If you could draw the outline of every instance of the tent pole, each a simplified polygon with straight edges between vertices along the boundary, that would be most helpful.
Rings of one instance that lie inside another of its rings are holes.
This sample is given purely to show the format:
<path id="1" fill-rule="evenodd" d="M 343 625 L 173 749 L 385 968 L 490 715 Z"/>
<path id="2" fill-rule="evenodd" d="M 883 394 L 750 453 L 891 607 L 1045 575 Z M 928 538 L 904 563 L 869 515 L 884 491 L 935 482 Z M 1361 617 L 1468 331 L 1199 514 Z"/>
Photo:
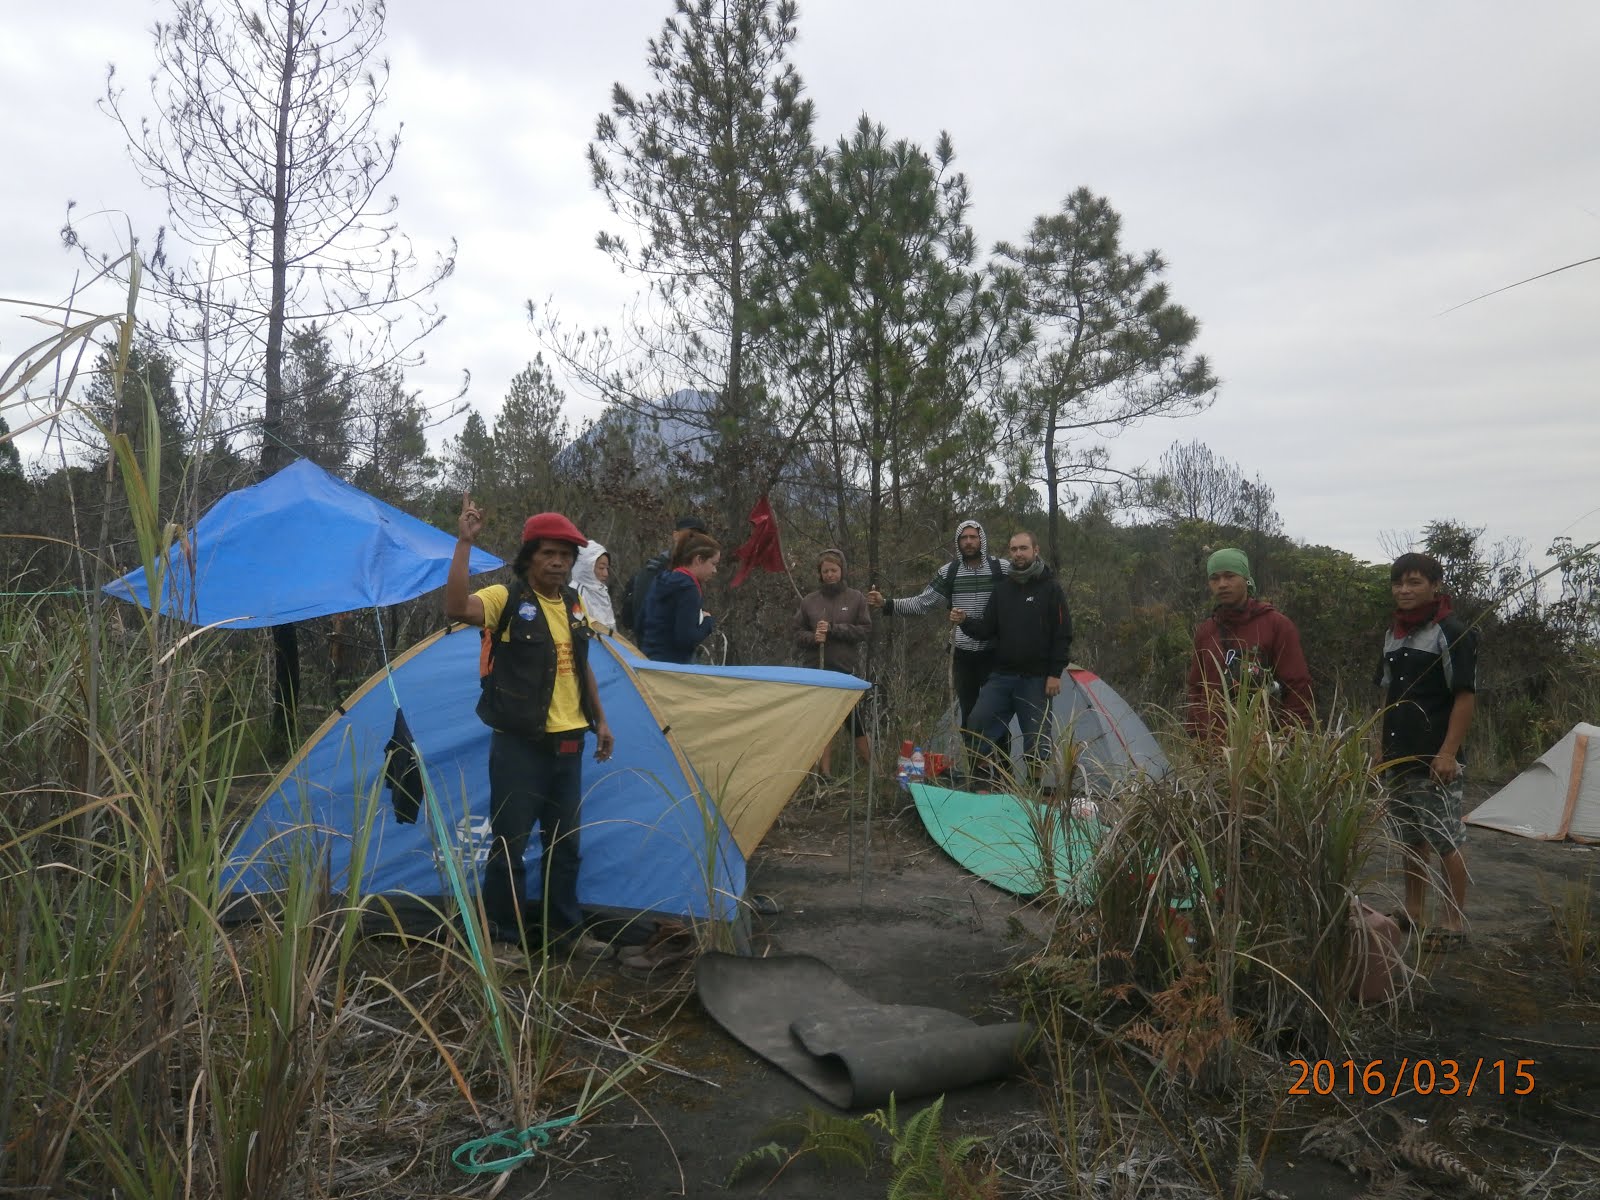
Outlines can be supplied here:
<path id="1" fill-rule="evenodd" d="M 857 799 L 856 790 L 856 756 L 852 738 L 848 749 L 851 767 L 848 793 L 847 824 L 847 880 L 854 877 L 855 843 L 855 816 Z"/>
<path id="2" fill-rule="evenodd" d="M 876 705 L 869 716 L 868 733 L 868 766 L 866 782 L 863 864 L 860 895 L 861 905 L 865 907 L 867 887 L 870 876 L 872 820 L 874 802 L 876 727 Z M 852 743 L 850 750 L 853 764 L 856 750 Z"/>

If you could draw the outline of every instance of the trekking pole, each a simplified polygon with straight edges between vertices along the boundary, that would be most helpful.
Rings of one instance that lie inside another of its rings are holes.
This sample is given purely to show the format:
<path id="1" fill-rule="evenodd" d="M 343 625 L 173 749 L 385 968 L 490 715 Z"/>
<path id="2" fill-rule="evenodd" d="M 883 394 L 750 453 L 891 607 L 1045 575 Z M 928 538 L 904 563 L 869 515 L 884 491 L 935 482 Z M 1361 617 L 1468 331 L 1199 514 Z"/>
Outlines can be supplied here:
<path id="1" fill-rule="evenodd" d="M 946 652 L 947 666 L 947 710 L 951 715 L 950 719 L 953 732 L 951 762 L 964 762 L 966 774 L 970 777 L 976 769 L 976 763 L 966 763 L 965 744 L 962 726 L 962 719 L 954 682 L 954 655 L 956 647 L 955 638 L 956 627 L 952 625 L 947 640 Z"/>
<path id="2" fill-rule="evenodd" d="M 863 861 L 863 867 L 860 888 L 860 905 L 865 906 L 867 882 L 870 872 L 871 824 L 875 778 L 875 761 L 873 753 L 876 737 L 877 705 L 868 715 L 868 760 L 866 778 L 865 819 Z M 853 737 L 849 749 L 852 765 L 851 812 L 852 816 L 849 849 L 852 871 L 854 862 L 854 841 L 853 822 L 856 799 L 854 785 L 856 750 Z M 873 663 L 872 645 L 869 640 L 867 659 L 868 674 Z M 876 591 L 877 585 L 875 581 L 869 581 L 869 590 Z"/>

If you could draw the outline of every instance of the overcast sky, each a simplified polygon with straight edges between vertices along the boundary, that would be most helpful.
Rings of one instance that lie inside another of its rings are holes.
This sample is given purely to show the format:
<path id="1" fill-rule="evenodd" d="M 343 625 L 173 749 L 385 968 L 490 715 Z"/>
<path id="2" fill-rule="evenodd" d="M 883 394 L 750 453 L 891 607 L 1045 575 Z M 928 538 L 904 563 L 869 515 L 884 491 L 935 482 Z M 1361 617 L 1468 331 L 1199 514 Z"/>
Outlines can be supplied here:
<path id="1" fill-rule="evenodd" d="M 971 185 L 981 243 L 1023 238 L 1031 220 L 1083 184 L 1122 211 L 1127 248 L 1163 250 L 1173 297 L 1202 320 L 1201 347 L 1224 382 L 1213 410 L 1197 418 L 1147 424 L 1113 444 L 1118 467 L 1152 463 L 1173 440 L 1197 438 L 1274 486 L 1290 534 L 1378 559 L 1383 535 L 1445 516 L 1525 538 L 1536 553 L 1562 532 L 1583 542 L 1600 538 L 1600 262 L 1444 314 L 1464 299 L 1600 252 L 1600 5 L 1452 3 L 1086 3 L 1055 0 L 809 0 L 792 58 L 816 104 L 818 139 L 832 143 L 863 113 L 925 146 L 947 128 Z M 612 320 L 633 288 L 593 246 L 596 230 L 617 227 L 590 186 L 583 152 L 615 80 L 643 87 L 645 48 L 671 7 L 661 0 L 585 4 L 391 1 L 387 44 L 392 66 L 388 126 L 405 122 L 396 190 L 402 225 L 425 253 L 459 239 L 459 269 L 438 295 L 447 319 L 410 382 L 442 396 L 470 369 L 472 403 L 491 420 L 509 379 L 537 350 L 523 304 L 549 296 L 578 325 Z M 0 296 L 61 300 L 80 265 L 57 238 L 69 197 L 84 211 L 126 212 L 147 229 L 160 213 L 135 180 L 112 123 L 95 109 L 109 61 L 135 93 L 153 66 L 148 27 L 168 10 L 152 0 L 84 0 L 72 5 L 29 5 L 10 14 L 0 48 Z M 29 331 L 0 316 L 0 359 L 17 353 Z"/>

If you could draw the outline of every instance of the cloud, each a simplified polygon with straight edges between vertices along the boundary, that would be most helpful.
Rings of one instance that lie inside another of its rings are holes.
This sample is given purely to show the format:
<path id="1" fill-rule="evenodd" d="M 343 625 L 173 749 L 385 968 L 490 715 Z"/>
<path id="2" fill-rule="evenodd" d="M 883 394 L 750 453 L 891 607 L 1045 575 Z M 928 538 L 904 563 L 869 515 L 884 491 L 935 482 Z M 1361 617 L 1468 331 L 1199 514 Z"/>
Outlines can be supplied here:
<path id="1" fill-rule="evenodd" d="M 1069 5 L 1002 0 L 976 7 L 962 0 L 806 0 L 792 57 L 818 109 L 818 140 L 833 142 L 862 112 L 926 146 L 948 128 L 971 186 L 980 241 L 1015 240 L 1080 183 L 1112 199 L 1131 249 L 1162 248 L 1174 297 L 1202 320 L 1201 345 L 1225 383 L 1214 409 L 1189 421 L 1147 424 L 1113 443 L 1119 466 L 1154 461 L 1171 441 L 1199 438 L 1271 483 L 1292 534 L 1377 557 L 1380 532 L 1448 515 L 1541 544 L 1560 531 L 1600 538 L 1592 469 L 1600 366 L 1600 263 L 1442 315 L 1451 306 L 1494 287 L 1600 252 L 1600 165 L 1591 151 L 1600 80 L 1589 59 L 1600 34 L 1600 6 L 1445 3 Z M 448 316 L 412 383 L 440 397 L 470 368 L 474 402 L 491 418 L 511 376 L 538 350 L 522 306 L 549 296 L 579 326 L 613 321 L 633 288 L 593 246 L 598 229 L 618 227 L 591 186 L 583 153 L 615 81 L 646 87 L 646 46 L 671 8 L 662 4 L 456 7 L 390 0 L 391 126 L 405 123 L 394 187 L 401 224 L 425 255 L 459 239 L 458 270 L 436 297 Z M 11 17 L 0 53 L 0 105 L 25 117 L 0 131 L 8 161 L 27 164 L 0 181 L 9 222 L 0 232 L 4 295 L 63 296 L 77 265 L 54 241 L 68 195 L 84 206 L 159 212 L 131 175 L 113 126 L 93 110 L 107 59 L 116 59 L 132 91 L 149 66 L 148 24 L 164 6 L 88 0 L 70 11 L 33 7 Z M 0 322 L 0 353 L 18 341 Z"/>

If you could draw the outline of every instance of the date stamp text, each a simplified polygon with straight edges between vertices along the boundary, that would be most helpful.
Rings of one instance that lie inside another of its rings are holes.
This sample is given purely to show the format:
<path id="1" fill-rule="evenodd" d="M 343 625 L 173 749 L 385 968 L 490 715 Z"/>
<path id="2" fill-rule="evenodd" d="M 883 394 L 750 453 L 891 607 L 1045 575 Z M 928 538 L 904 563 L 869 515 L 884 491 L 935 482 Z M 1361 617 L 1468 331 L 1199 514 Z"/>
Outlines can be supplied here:
<path id="1" fill-rule="evenodd" d="M 1470 1097 L 1474 1095 L 1527 1096 L 1537 1087 L 1533 1070 L 1537 1060 L 1421 1058 L 1407 1058 L 1398 1061 L 1377 1059 L 1360 1062 L 1349 1058 L 1341 1061 L 1291 1059 L 1289 1065 L 1295 1077 L 1289 1088 L 1289 1095 L 1397 1096 L 1403 1091 L 1426 1095 Z"/>

